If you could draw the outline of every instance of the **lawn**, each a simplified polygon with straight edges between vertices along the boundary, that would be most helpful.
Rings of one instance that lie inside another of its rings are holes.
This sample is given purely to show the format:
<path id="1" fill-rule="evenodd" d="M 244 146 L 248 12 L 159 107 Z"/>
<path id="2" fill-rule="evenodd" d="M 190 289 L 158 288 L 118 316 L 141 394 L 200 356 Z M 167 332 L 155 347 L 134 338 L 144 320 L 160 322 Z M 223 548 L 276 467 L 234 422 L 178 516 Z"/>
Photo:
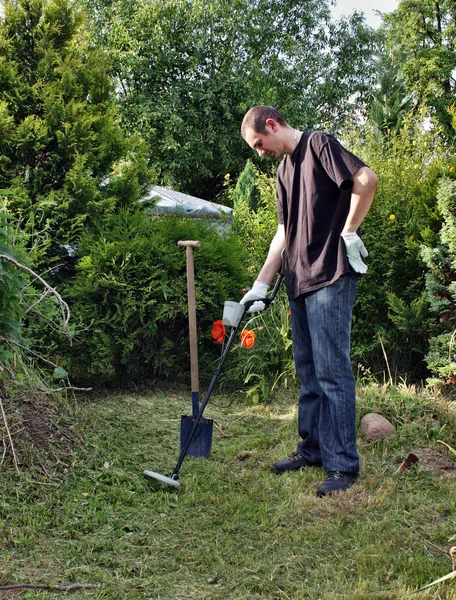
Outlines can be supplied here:
<path id="1" fill-rule="evenodd" d="M 170 475 L 177 459 L 181 414 L 191 413 L 190 393 L 183 390 L 157 390 L 132 394 L 114 394 L 82 399 L 73 408 L 73 419 L 65 422 L 86 442 L 60 455 L 60 462 L 43 456 L 41 460 L 22 458 L 20 477 L 6 457 L 1 467 L 0 584 L 96 585 L 100 587 L 76 589 L 67 595 L 78 599 L 231 600 L 261 599 L 326 600 L 401 600 L 407 597 L 418 599 L 456 599 L 456 580 L 449 580 L 422 591 L 417 590 L 454 570 L 448 550 L 456 544 L 456 464 L 450 451 L 438 439 L 456 447 L 456 404 L 409 389 L 371 385 L 359 389 L 359 415 L 378 410 L 395 424 L 398 432 L 389 440 L 370 443 L 358 439 L 363 472 L 359 483 L 344 494 L 330 498 L 316 498 L 316 488 L 325 476 L 320 468 L 276 476 L 270 470 L 270 464 L 294 451 L 296 440 L 296 391 L 281 391 L 270 404 L 249 405 L 241 398 L 215 396 L 206 413 L 215 423 L 212 453 L 209 458 L 186 458 L 180 472 L 180 489 L 165 486 L 143 476 L 144 468 Z M 22 589 L 0 591 L 0 598 L 63 598 L 62 590 Z M 397 468 L 411 450 L 420 457 L 418 464 L 398 474 Z"/>

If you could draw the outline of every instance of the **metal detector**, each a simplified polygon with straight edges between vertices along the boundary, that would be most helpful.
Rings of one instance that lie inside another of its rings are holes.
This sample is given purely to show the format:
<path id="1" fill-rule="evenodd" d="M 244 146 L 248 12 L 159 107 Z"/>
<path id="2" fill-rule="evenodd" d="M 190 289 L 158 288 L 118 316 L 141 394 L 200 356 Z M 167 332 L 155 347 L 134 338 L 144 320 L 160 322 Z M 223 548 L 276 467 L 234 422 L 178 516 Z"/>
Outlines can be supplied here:
<path id="1" fill-rule="evenodd" d="M 205 396 L 204 400 L 201 404 L 197 415 L 193 420 L 193 425 L 181 449 L 176 466 L 169 477 L 153 471 L 144 470 L 144 474 L 161 482 L 179 488 L 180 484 L 178 480 L 181 467 L 197 430 L 205 409 L 213 390 L 222 371 L 222 367 L 234 341 L 242 319 L 245 314 L 252 305 L 256 302 L 261 301 L 268 307 L 274 299 L 283 280 L 285 275 L 284 270 L 284 261 L 282 256 L 282 267 L 273 289 L 269 297 L 261 299 L 246 302 L 245 304 L 229 302 L 225 304 L 225 308 L 228 303 L 228 310 L 224 310 L 223 324 L 232 327 L 232 329 L 224 350 Z"/>

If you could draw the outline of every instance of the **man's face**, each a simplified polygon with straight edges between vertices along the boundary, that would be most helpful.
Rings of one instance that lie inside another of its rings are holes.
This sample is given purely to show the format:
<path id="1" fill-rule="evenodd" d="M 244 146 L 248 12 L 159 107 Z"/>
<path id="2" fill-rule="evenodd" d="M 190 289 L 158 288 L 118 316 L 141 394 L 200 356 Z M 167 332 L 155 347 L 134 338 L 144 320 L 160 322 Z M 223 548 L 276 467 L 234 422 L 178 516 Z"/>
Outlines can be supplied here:
<path id="1" fill-rule="evenodd" d="M 280 130 L 275 126 L 266 124 L 267 134 L 257 133 L 252 128 L 247 129 L 245 136 L 245 140 L 250 147 L 258 153 L 260 157 L 267 155 L 277 159 L 281 159 L 285 153 L 284 145 L 280 135 Z"/>

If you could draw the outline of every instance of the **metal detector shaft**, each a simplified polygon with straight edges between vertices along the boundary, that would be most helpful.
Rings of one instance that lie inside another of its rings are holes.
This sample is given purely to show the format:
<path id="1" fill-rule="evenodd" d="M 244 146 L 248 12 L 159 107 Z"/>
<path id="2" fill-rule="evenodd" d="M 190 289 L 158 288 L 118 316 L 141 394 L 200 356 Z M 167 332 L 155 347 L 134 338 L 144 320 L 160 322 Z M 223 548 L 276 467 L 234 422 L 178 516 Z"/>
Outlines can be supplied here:
<path id="1" fill-rule="evenodd" d="M 172 479 L 177 478 L 182 464 L 184 460 L 197 428 L 201 420 L 203 413 L 222 370 L 223 365 L 236 335 L 239 325 L 237 327 L 233 328 L 223 353 L 220 359 L 219 364 L 214 374 L 203 402 L 202 402 L 198 413 L 194 420 L 193 426 L 179 455 L 177 463 L 171 476 Z"/>
<path id="2" fill-rule="evenodd" d="M 232 330 L 228 340 L 210 384 L 205 397 L 201 405 L 198 413 L 194 420 L 193 426 L 189 434 L 185 443 L 180 452 L 176 466 L 170 477 L 173 480 L 177 480 L 181 466 L 186 456 L 189 447 L 191 443 L 213 390 L 221 373 L 223 365 L 232 345 L 240 325 L 242 318 Z M 273 301 L 284 278 L 284 273 L 282 269 L 277 279 L 273 289 L 269 297 L 264 299 L 265 304 L 268 305 Z M 249 301 L 244 304 L 244 314 L 252 306 L 255 301 Z"/>

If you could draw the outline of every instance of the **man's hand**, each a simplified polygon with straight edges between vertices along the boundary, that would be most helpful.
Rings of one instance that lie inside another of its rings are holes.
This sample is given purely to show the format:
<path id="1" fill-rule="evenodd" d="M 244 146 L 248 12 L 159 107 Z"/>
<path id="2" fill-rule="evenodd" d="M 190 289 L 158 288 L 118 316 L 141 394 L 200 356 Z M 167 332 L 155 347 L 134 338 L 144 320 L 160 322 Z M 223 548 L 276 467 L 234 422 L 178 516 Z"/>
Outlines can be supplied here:
<path id="1" fill-rule="evenodd" d="M 341 235 L 345 244 L 349 263 L 356 273 L 366 274 L 368 268 L 366 264 L 362 261 L 361 256 L 365 258 L 368 254 L 364 244 L 358 235 L 354 232 L 341 233 Z"/>
<path id="2" fill-rule="evenodd" d="M 256 280 L 253 285 L 252 289 L 245 294 L 239 303 L 244 304 L 249 301 L 257 300 L 261 300 L 267 297 L 267 293 L 269 288 L 269 285 L 258 280 Z M 261 301 L 257 301 L 245 312 L 251 313 L 264 310 L 265 308 L 265 303 Z"/>

